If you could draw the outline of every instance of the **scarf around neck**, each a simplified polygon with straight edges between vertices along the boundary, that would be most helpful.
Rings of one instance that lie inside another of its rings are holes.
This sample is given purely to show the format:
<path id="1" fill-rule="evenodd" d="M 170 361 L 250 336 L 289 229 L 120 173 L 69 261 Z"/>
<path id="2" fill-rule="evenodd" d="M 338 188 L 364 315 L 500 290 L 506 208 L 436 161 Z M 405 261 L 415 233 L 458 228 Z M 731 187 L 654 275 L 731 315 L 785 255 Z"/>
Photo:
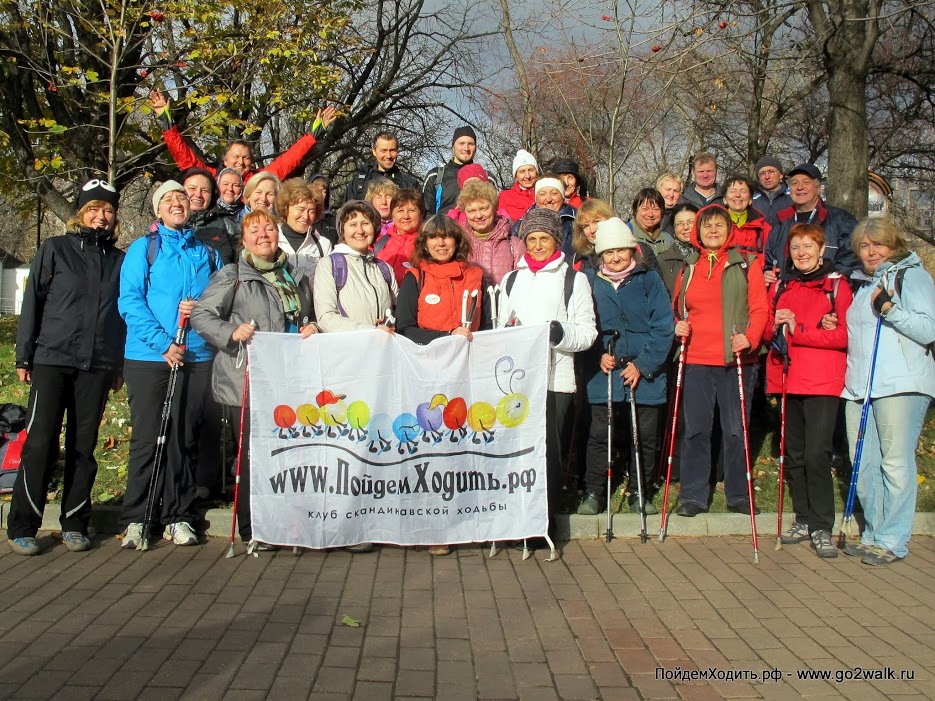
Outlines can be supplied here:
<path id="1" fill-rule="evenodd" d="M 556 250 L 551 257 L 543 261 L 538 261 L 532 257 L 529 253 L 524 254 L 524 257 L 531 272 L 535 274 L 539 272 L 550 263 L 558 259 L 561 254 L 561 250 Z"/>
<path id="2" fill-rule="evenodd" d="M 631 257 L 630 263 L 622 270 L 618 272 L 613 272 L 609 270 L 605 264 L 602 264 L 600 270 L 600 276 L 612 283 L 616 289 L 623 283 L 636 267 L 636 261 L 635 257 Z"/>
<path id="3" fill-rule="evenodd" d="M 289 256 L 283 251 L 278 250 L 276 259 L 271 262 L 258 258 L 245 249 L 241 255 L 243 261 L 258 271 L 262 277 L 270 283 L 278 293 L 287 322 L 298 325 L 300 321 L 298 317 L 301 309 L 301 302 L 297 285 L 285 266 Z"/>

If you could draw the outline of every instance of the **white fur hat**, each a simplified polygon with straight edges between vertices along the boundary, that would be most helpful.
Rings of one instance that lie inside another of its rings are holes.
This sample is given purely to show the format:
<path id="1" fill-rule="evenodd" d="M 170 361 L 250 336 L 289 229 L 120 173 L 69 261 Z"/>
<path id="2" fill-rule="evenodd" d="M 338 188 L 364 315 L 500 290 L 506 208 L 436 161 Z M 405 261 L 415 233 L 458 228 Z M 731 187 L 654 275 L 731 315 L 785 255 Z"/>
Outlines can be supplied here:
<path id="1" fill-rule="evenodd" d="M 626 248 L 637 248 L 637 241 L 629 227 L 619 217 L 614 217 L 598 223 L 595 244 L 595 252 L 599 254 L 607 250 Z"/>

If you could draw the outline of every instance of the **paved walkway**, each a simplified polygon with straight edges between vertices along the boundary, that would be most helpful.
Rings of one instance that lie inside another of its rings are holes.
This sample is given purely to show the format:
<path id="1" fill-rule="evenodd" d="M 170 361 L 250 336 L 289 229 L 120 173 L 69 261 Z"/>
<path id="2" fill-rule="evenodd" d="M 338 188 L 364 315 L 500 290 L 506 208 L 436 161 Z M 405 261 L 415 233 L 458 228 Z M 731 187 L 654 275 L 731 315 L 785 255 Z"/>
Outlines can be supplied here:
<path id="1" fill-rule="evenodd" d="M 935 698 L 935 538 L 914 537 L 909 560 L 875 570 L 847 558 L 821 562 L 804 544 L 773 552 L 773 540 L 764 537 L 760 566 L 752 565 L 750 540 L 738 537 L 670 539 L 663 543 L 576 541 L 565 546 L 561 562 L 521 561 L 519 551 L 489 559 L 479 548 L 462 548 L 456 555 L 432 560 L 427 553 L 390 548 L 368 555 L 283 552 L 225 560 L 226 542 L 216 539 L 201 547 L 181 548 L 163 543 L 149 553 L 123 552 L 111 537 L 87 554 L 73 554 L 47 536 L 43 556 L 23 559 L 0 547 L 0 698 L 111 699 L 363 699 L 616 699 L 815 698 L 882 699 Z M 718 679 L 685 682 L 657 679 L 658 666 L 668 673 L 701 671 L 719 676 L 778 670 L 778 680 Z M 858 667 L 878 673 L 893 670 L 896 680 L 834 682 L 833 674 Z M 831 681 L 798 679 L 803 670 L 830 671 Z M 344 614 L 361 621 L 357 629 L 341 623 Z"/>

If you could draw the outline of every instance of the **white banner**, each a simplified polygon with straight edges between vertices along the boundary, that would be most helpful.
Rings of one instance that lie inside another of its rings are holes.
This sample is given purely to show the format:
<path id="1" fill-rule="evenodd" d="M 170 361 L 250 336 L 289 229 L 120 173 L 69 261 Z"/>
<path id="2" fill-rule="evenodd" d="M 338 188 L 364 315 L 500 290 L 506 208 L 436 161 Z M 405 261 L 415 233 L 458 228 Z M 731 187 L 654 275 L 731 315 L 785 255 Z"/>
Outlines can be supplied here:
<path id="1" fill-rule="evenodd" d="M 471 343 L 460 337 L 442 338 L 425 347 L 379 330 L 316 335 L 304 340 L 296 335 L 257 333 L 249 346 L 250 482 L 253 536 L 264 542 L 313 548 L 339 547 L 368 541 L 408 545 L 427 545 L 515 539 L 543 535 L 547 529 L 545 410 L 549 366 L 548 325 L 476 333 Z"/>

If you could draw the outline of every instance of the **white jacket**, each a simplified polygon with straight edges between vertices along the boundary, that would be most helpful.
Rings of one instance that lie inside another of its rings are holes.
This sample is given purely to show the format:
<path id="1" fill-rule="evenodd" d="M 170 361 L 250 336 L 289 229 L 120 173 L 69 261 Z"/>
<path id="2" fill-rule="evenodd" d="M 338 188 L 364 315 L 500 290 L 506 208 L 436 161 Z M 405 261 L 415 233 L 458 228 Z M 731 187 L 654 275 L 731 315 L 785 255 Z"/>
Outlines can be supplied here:
<path id="1" fill-rule="evenodd" d="M 573 290 L 567 310 L 565 304 L 565 277 L 568 266 L 562 254 L 537 273 L 531 273 L 524 256 L 517 265 L 517 270 L 504 278 L 504 283 L 512 276 L 516 276 L 508 295 L 504 285 L 498 307 L 497 328 L 505 327 L 512 317 L 517 325 L 531 325 L 560 321 L 564 334 L 562 341 L 552 348 L 548 390 L 556 392 L 574 393 L 576 389 L 574 366 L 574 353 L 587 350 L 592 346 L 597 336 L 595 315 L 590 286 L 585 275 L 579 272 L 575 274 Z"/>
<path id="2" fill-rule="evenodd" d="M 310 292 L 313 288 L 315 272 L 319 262 L 332 251 L 332 245 L 330 241 L 316 232 L 314 228 L 310 228 L 304 240 L 298 249 L 294 249 L 282 232 L 282 225 L 279 225 L 278 247 L 288 255 L 290 263 L 294 269 L 301 270 L 310 285 Z"/>
<path id="3" fill-rule="evenodd" d="M 397 282 L 390 267 L 390 286 L 385 279 L 372 255 L 362 256 L 342 242 L 336 246 L 333 252 L 319 262 L 313 286 L 313 298 L 318 326 L 325 332 L 348 331 L 370 329 L 385 319 L 387 309 L 394 308 L 398 290 Z M 346 284 L 340 292 L 340 308 L 338 302 L 338 293 L 333 272 L 333 260 L 335 255 L 345 255 L 348 270 Z M 346 314 L 340 312 L 341 307 Z"/>

